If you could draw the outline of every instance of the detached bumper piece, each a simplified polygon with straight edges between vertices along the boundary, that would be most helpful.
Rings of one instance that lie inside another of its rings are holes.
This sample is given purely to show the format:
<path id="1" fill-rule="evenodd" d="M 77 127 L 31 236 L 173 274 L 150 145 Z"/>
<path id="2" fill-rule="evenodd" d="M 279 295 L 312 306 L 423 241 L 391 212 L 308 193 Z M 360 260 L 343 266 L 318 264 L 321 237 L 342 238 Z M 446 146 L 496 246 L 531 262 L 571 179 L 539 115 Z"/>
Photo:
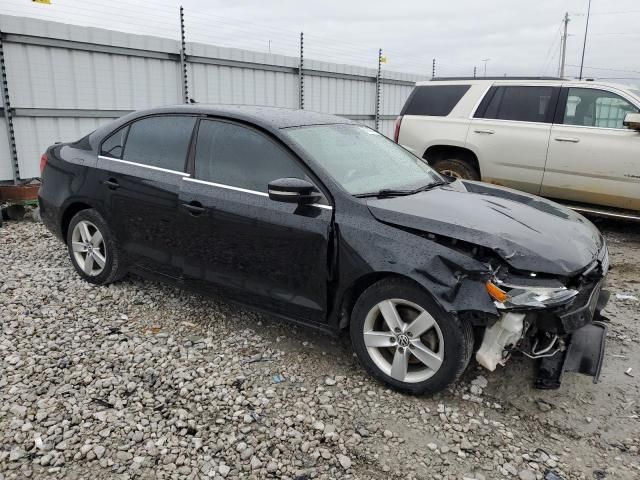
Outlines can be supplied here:
<path id="1" fill-rule="evenodd" d="M 534 387 L 540 389 L 556 389 L 560 387 L 562 374 L 566 372 L 576 372 L 594 377 L 593 382 L 597 383 L 600 373 L 604 356 L 607 327 L 604 322 L 605 318 L 596 312 L 594 321 L 575 331 L 571 336 L 566 350 L 557 353 L 551 357 L 541 359 Z"/>

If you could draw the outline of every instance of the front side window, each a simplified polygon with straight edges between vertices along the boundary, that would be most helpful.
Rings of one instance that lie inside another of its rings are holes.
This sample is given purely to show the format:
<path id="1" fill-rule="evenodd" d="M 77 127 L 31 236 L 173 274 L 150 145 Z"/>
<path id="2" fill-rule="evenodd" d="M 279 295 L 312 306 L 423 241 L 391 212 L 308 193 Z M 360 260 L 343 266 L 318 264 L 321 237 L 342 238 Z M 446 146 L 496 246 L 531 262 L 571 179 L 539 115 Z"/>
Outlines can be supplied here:
<path id="1" fill-rule="evenodd" d="M 470 88 L 470 85 L 427 85 L 417 87 L 409 98 L 401 114 L 402 115 L 446 116 L 450 114 L 453 109 Z"/>
<path id="2" fill-rule="evenodd" d="M 123 152 L 122 159 L 129 161 L 146 165 L 180 172 L 184 172 L 189 145 L 195 123 L 196 117 L 188 116 L 157 116 L 144 118 L 135 122 L 130 125 Z"/>
<path id="3" fill-rule="evenodd" d="M 586 88 L 569 88 L 567 98 L 567 102 L 563 120 L 563 124 L 568 125 L 588 126 L 593 127 L 622 129 L 624 119 L 627 113 L 637 113 L 638 109 L 626 100 L 616 94 L 602 90 Z"/>
<path id="4" fill-rule="evenodd" d="M 475 115 L 476 118 L 507 120 L 543 123 L 551 123 L 555 107 L 553 99 L 558 91 L 558 87 L 536 86 L 499 86 L 491 88 Z"/>
<path id="5" fill-rule="evenodd" d="M 306 175 L 291 153 L 266 136 L 254 130 L 236 124 L 212 120 L 202 120 L 198 130 L 195 154 L 195 178 L 225 185 L 266 193 L 268 182 L 282 178 L 289 177 L 305 179 Z"/>
<path id="6" fill-rule="evenodd" d="M 290 128 L 285 130 L 287 135 L 311 156 L 314 161 L 322 167 L 348 192 L 353 195 L 363 194 L 386 189 L 412 189 L 442 181 L 441 177 L 427 165 L 425 161 L 413 155 L 392 141 L 375 131 L 361 125 L 345 124 L 335 124 Z"/>

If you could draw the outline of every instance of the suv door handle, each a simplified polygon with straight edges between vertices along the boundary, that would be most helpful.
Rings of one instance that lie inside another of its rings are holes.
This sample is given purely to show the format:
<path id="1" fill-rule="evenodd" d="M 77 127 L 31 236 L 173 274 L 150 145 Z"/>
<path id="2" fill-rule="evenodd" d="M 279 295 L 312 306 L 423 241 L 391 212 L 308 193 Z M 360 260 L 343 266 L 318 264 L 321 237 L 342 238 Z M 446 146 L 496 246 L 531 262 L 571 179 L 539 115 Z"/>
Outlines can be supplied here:
<path id="1" fill-rule="evenodd" d="M 107 186 L 109 189 L 114 190 L 120 187 L 119 183 L 113 178 L 109 178 L 108 180 L 103 181 L 103 184 Z"/>
<path id="2" fill-rule="evenodd" d="M 560 142 L 564 142 L 577 143 L 580 141 L 578 138 L 572 137 L 556 137 L 553 139 Z"/>
<path id="3" fill-rule="evenodd" d="M 200 202 L 196 201 L 194 201 L 187 203 L 183 203 L 182 205 L 185 209 L 189 211 L 190 215 L 195 216 L 197 216 L 205 212 L 206 209 L 204 208 Z"/>
<path id="4" fill-rule="evenodd" d="M 489 134 L 491 135 L 495 133 L 495 131 L 493 130 L 477 129 L 473 132 L 480 134 Z"/>

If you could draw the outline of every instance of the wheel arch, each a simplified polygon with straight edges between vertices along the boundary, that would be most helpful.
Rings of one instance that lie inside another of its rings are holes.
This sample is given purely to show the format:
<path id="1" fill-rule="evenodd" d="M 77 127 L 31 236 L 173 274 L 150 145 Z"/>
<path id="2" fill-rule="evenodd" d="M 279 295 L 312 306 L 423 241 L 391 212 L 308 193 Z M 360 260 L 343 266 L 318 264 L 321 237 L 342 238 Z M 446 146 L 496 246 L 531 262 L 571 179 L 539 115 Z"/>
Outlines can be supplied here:
<path id="1" fill-rule="evenodd" d="M 338 327 L 340 331 L 346 330 L 350 326 L 352 312 L 356 302 L 365 290 L 374 284 L 384 279 L 393 278 L 410 282 L 414 284 L 423 290 L 433 298 L 438 303 L 432 294 L 419 282 L 409 276 L 394 272 L 387 271 L 381 272 L 374 272 L 363 275 L 354 280 L 344 291 L 341 297 L 339 311 L 339 323 Z"/>
<path id="2" fill-rule="evenodd" d="M 430 165 L 439 160 L 447 158 L 457 158 L 467 162 L 476 169 L 476 170 L 482 179 L 482 173 L 477 154 L 472 150 L 468 148 L 459 146 L 443 144 L 431 145 L 423 154 L 423 158 L 428 161 Z"/>
<path id="3" fill-rule="evenodd" d="M 93 206 L 88 203 L 84 201 L 74 201 L 66 206 L 63 211 L 60 222 L 60 229 L 62 236 L 62 238 L 66 241 L 68 230 L 68 228 L 72 218 L 80 211 L 93 208 Z"/>

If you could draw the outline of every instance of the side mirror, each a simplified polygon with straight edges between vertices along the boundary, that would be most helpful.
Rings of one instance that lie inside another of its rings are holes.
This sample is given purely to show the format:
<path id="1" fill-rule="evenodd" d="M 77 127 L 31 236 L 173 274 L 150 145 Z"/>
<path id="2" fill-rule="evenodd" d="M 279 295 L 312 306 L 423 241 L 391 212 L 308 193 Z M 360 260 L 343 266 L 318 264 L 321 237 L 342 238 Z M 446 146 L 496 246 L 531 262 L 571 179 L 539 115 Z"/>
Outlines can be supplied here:
<path id="1" fill-rule="evenodd" d="M 321 195 L 317 188 L 311 183 L 305 180 L 296 178 L 282 178 L 273 181 L 268 184 L 268 195 L 271 200 L 288 203 L 307 204 L 311 204 L 320 200 Z"/>
<path id="2" fill-rule="evenodd" d="M 636 130 L 640 130 L 640 113 L 627 113 L 622 124 L 626 127 Z"/>

